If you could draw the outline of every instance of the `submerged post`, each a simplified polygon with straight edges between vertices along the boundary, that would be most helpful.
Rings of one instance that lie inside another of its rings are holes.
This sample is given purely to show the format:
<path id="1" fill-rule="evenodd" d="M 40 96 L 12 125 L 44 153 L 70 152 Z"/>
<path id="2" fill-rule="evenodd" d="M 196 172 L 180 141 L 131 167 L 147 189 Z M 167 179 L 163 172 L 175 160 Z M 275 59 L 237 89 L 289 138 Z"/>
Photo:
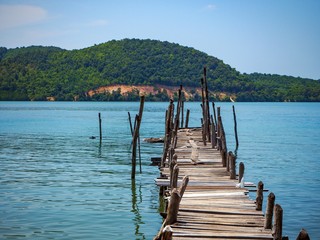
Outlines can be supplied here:
<path id="1" fill-rule="evenodd" d="M 99 129 L 100 143 L 102 140 L 102 125 L 101 121 L 102 123 L 101 118 L 101 113 L 98 114 L 99 120 Z"/>
<path id="2" fill-rule="evenodd" d="M 235 141 L 236 139 L 236 149 L 238 149 L 239 144 L 237 130 L 237 123 L 235 109 L 234 105 L 232 107 L 233 109 L 234 123 Z"/>
<path id="3" fill-rule="evenodd" d="M 133 137 L 133 130 L 131 116 L 129 111 L 128 113 L 128 119 L 130 127 L 131 134 Z"/>
<path id="4" fill-rule="evenodd" d="M 132 156 L 132 168 L 131 179 L 135 179 L 136 167 L 136 162 L 137 146 L 137 142 L 139 135 L 139 131 L 142 118 L 143 111 L 144 105 L 145 96 L 141 96 L 140 98 L 140 102 L 139 115 L 137 115 L 136 120 L 137 118 L 137 123 L 134 130 L 133 139 Z"/>

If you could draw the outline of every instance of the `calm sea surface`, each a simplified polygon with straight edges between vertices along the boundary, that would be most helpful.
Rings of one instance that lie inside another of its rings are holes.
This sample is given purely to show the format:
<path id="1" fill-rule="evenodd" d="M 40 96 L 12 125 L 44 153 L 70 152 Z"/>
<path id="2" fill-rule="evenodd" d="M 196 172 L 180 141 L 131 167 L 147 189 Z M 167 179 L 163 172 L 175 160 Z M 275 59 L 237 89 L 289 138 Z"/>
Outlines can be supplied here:
<path id="1" fill-rule="evenodd" d="M 157 167 L 149 166 L 151 157 L 160 157 L 162 150 L 161 144 L 141 143 L 142 173 L 138 175 L 133 183 L 130 178 L 131 168 L 131 137 L 127 111 L 133 116 L 138 113 L 139 102 L 0 102 L 0 239 L 152 239 L 161 226 L 161 219 L 158 213 L 159 202 L 158 189 L 153 182 L 159 173 Z M 320 103 L 234 103 L 237 114 L 239 139 L 238 160 L 245 163 L 245 180 L 256 183 L 262 179 L 265 187 L 276 195 L 276 202 L 282 206 L 284 213 L 284 222 L 283 235 L 288 235 L 290 239 L 295 239 L 301 228 L 306 228 L 312 239 L 320 239 Z M 168 103 L 156 103 L 146 102 L 141 127 L 141 138 L 162 136 L 164 131 L 164 116 Z M 229 150 L 234 150 L 232 103 L 217 103 L 221 108 Z M 200 103 L 186 103 L 186 108 L 191 109 L 189 126 L 200 126 Z M 100 111 L 102 116 L 103 140 L 99 143 L 98 115 Z M 98 139 L 89 139 L 94 135 Z"/>

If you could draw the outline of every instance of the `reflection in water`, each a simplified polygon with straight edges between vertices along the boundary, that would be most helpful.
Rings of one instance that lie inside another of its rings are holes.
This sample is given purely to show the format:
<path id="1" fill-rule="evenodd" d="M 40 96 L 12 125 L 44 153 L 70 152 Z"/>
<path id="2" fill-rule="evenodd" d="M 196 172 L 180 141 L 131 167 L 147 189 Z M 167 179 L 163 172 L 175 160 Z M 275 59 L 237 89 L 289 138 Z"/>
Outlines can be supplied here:
<path id="1" fill-rule="evenodd" d="M 143 224 L 141 215 L 139 211 L 139 207 L 138 204 L 142 203 L 142 197 L 141 184 L 139 184 L 139 186 L 138 195 L 137 193 L 136 184 L 134 179 L 131 180 L 132 199 L 132 208 L 131 212 L 133 212 L 135 216 L 133 220 L 134 221 L 135 229 L 135 233 L 136 239 L 146 239 L 144 233 L 140 233 L 140 225 Z"/>
<path id="2" fill-rule="evenodd" d="M 100 140 L 98 148 L 98 158 L 101 158 L 102 156 L 102 141 Z"/>

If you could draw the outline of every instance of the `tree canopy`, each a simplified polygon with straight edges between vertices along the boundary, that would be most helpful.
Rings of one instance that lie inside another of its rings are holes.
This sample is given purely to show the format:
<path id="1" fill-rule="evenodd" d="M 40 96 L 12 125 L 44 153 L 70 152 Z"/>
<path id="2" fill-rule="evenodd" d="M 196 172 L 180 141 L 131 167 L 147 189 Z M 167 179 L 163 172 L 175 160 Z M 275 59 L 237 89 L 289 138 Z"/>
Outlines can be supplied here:
<path id="1" fill-rule="evenodd" d="M 132 92 L 125 97 L 116 91 L 92 96 L 88 96 L 88 91 L 103 86 L 120 84 L 129 85 L 147 85 L 180 86 L 199 88 L 203 67 L 206 66 L 207 72 L 208 87 L 212 97 L 224 93 L 227 97 L 219 100 L 228 100 L 230 96 L 237 101 L 320 101 L 320 81 L 315 80 L 276 75 L 255 73 L 251 74 L 242 74 L 222 61 L 214 57 L 190 47 L 186 47 L 173 43 L 151 40 L 126 39 L 122 40 L 114 40 L 87 48 L 78 50 L 66 50 L 55 47 L 34 46 L 11 49 L 0 47 L 0 100 L 45 100 L 49 97 L 53 97 L 57 100 L 137 100 L 138 92 Z M 157 101 L 167 101 L 166 93 L 159 91 L 146 99 Z M 195 101 L 199 98 L 191 98 Z"/>

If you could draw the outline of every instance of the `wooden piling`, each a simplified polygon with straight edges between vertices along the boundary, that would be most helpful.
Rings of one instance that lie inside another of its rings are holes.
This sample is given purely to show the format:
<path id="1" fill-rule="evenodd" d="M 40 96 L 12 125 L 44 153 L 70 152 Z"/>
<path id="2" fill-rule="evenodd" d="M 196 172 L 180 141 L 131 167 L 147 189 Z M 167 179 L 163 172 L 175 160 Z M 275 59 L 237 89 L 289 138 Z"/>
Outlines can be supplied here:
<path id="1" fill-rule="evenodd" d="M 217 140 L 216 129 L 215 125 L 212 114 L 211 116 L 211 144 L 212 148 L 215 148 L 217 144 Z"/>
<path id="2" fill-rule="evenodd" d="M 180 194 L 177 188 L 174 188 L 171 192 L 170 200 L 169 203 L 167 213 L 167 217 L 165 221 L 165 225 L 169 225 L 175 223 L 177 220 L 177 216 L 179 208 L 179 205 L 181 198 Z"/>
<path id="3" fill-rule="evenodd" d="M 257 188 L 256 197 L 256 210 L 262 211 L 260 210 L 262 210 L 263 200 L 263 189 L 264 185 L 262 181 L 259 181 Z"/>
<path id="4" fill-rule="evenodd" d="M 214 118 L 214 122 L 217 127 L 217 118 L 216 113 L 215 104 L 216 103 L 212 102 L 213 112 L 214 116 L 213 114 Z"/>
<path id="5" fill-rule="evenodd" d="M 156 183 L 164 193 L 165 199 L 169 201 L 166 213 L 161 215 L 165 218 L 160 231 L 154 239 L 209 239 L 282 239 L 282 210 L 279 204 L 274 207 L 274 194 L 269 194 L 266 215 L 262 213 L 263 191 L 263 182 L 258 182 L 256 201 L 247 198 L 248 188 L 251 184 L 246 183 L 246 187 L 242 188 L 244 180 L 244 172 L 245 168 L 243 162 L 239 163 L 239 177 L 236 181 L 236 155 L 230 151 L 227 156 L 227 147 L 225 134 L 219 107 L 217 109 L 217 121 L 211 115 L 209 120 L 206 101 L 201 104 L 202 112 L 202 132 L 200 128 L 176 130 L 179 122 L 181 103 L 178 103 L 177 116 L 169 115 L 169 108 L 166 119 L 166 138 L 172 139 L 168 143 L 166 156 L 162 158 L 163 164 L 160 168 L 160 178 L 156 179 Z M 204 146 L 209 136 L 204 133 L 207 129 L 211 139 L 212 148 Z M 178 190 L 178 174 L 184 177 Z M 233 106 L 235 125 L 236 133 L 236 121 L 235 110 Z M 209 95 L 203 91 L 203 100 Z M 188 175 L 191 179 L 190 186 L 186 189 L 189 180 Z M 274 214 L 274 224 L 271 231 L 272 219 Z M 206 127 L 211 121 L 211 130 Z M 213 112 L 215 117 L 215 107 L 213 102 Z M 203 78 L 202 88 L 205 88 Z M 229 174 L 231 180 L 227 180 Z M 186 196 L 182 199 L 186 190 Z M 218 143 L 214 144 L 215 138 Z M 186 128 L 188 124 L 186 118 Z"/>
<path id="6" fill-rule="evenodd" d="M 219 148 L 222 159 L 223 167 L 226 167 L 227 155 L 227 150 L 226 137 L 223 125 L 221 116 L 218 116 L 218 121 L 220 130 L 219 131 Z"/>
<path id="7" fill-rule="evenodd" d="M 206 65 L 203 69 L 203 74 L 205 90 L 205 101 L 206 109 L 205 107 L 206 113 L 205 111 L 206 121 L 206 128 L 207 138 L 208 142 L 211 142 L 210 125 L 211 125 L 210 116 L 209 96 L 207 80 L 207 72 Z"/>
<path id="8" fill-rule="evenodd" d="M 102 125 L 101 114 L 99 111 L 98 115 L 99 121 L 99 137 L 101 138 L 99 138 L 101 143 L 102 139 Z"/>
<path id="9" fill-rule="evenodd" d="M 203 122 L 202 126 L 203 132 L 202 130 L 203 138 L 203 142 L 206 147 L 207 133 L 208 128 L 207 125 L 207 112 L 206 108 L 207 108 L 205 92 L 205 85 L 204 78 L 201 78 L 201 89 L 202 103 L 201 108 L 202 106 L 202 116 Z"/>
<path id="10" fill-rule="evenodd" d="M 271 192 L 268 196 L 268 198 L 266 210 L 265 217 L 264 228 L 267 229 L 272 229 L 272 224 L 273 212 L 275 201 L 275 195 Z"/>
<path id="11" fill-rule="evenodd" d="M 296 239 L 297 240 L 310 240 L 310 238 L 307 231 L 306 230 L 302 228 L 299 234 Z"/>
<path id="12" fill-rule="evenodd" d="M 139 170 L 141 174 L 142 172 L 142 168 L 141 153 L 141 146 L 140 135 L 140 131 L 138 135 L 138 141 L 137 139 L 138 143 L 138 147 L 139 161 Z"/>
<path id="13" fill-rule="evenodd" d="M 188 128 L 189 120 L 190 111 L 191 110 L 187 109 L 186 118 L 185 124 L 185 128 Z"/>
<path id="14" fill-rule="evenodd" d="M 177 188 L 178 178 L 179 172 L 179 168 L 177 164 L 175 164 L 175 167 L 174 165 L 172 176 L 171 189 L 176 188 Z"/>
<path id="15" fill-rule="evenodd" d="M 172 118 L 174 110 L 174 106 L 173 101 L 171 98 L 170 101 L 166 115 L 165 137 L 164 141 L 163 154 L 161 158 L 161 162 L 160 166 L 163 167 L 164 167 L 164 163 L 167 157 L 169 147 L 170 147 L 172 135 Z"/>
<path id="16" fill-rule="evenodd" d="M 135 179 L 136 167 L 136 161 L 137 141 L 138 139 L 140 126 L 142 119 L 143 110 L 144 106 L 145 96 L 141 96 L 140 99 L 140 104 L 139 113 L 137 119 L 137 123 L 134 130 L 133 139 L 132 156 L 132 166 L 131 179 Z"/>
<path id="17" fill-rule="evenodd" d="M 169 164 L 170 174 L 169 178 L 170 176 L 170 188 L 173 189 L 173 185 L 174 185 L 173 181 L 175 181 L 174 170 L 174 169 L 177 164 L 177 156 L 175 153 L 172 158 L 171 164 L 170 162 Z"/>
<path id="18" fill-rule="evenodd" d="M 278 204 L 276 204 L 274 208 L 274 217 L 273 234 L 274 240 L 282 240 L 282 227 L 283 215 L 283 211 L 280 205 Z"/>
<path id="19" fill-rule="evenodd" d="M 180 203 L 185 191 L 189 181 L 189 176 L 185 176 L 182 181 L 182 183 L 178 190 L 177 188 L 172 189 L 168 207 L 167 209 L 167 213 L 166 218 L 164 221 L 160 230 L 156 237 L 155 236 L 154 240 L 161 240 L 163 236 L 163 231 L 166 226 L 173 224 L 178 221 L 177 220 L 177 219 L 179 208 Z"/>
<path id="20" fill-rule="evenodd" d="M 236 140 L 236 149 L 238 149 L 239 145 L 238 137 L 237 128 L 237 122 L 235 110 L 234 104 L 232 107 L 233 111 L 234 123 L 235 140 Z"/>
<path id="21" fill-rule="evenodd" d="M 169 226 L 167 226 L 163 229 L 162 234 L 161 240 L 172 240 L 172 236 L 173 232 L 172 228 Z"/>
<path id="22" fill-rule="evenodd" d="M 236 158 L 234 154 L 230 151 L 229 154 L 230 174 L 230 179 L 236 179 Z"/>
<path id="23" fill-rule="evenodd" d="M 244 177 L 244 173 L 245 167 L 243 162 L 240 162 L 239 165 L 239 179 L 238 179 L 240 184 L 241 181 L 243 181 L 242 178 Z"/>
<path id="24" fill-rule="evenodd" d="M 131 134 L 133 137 L 133 129 L 131 117 L 130 112 L 128 112 L 128 119 L 130 127 Z"/>
<path id="25" fill-rule="evenodd" d="M 183 128 L 184 122 L 184 101 L 181 101 L 181 127 L 179 128 Z"/>

